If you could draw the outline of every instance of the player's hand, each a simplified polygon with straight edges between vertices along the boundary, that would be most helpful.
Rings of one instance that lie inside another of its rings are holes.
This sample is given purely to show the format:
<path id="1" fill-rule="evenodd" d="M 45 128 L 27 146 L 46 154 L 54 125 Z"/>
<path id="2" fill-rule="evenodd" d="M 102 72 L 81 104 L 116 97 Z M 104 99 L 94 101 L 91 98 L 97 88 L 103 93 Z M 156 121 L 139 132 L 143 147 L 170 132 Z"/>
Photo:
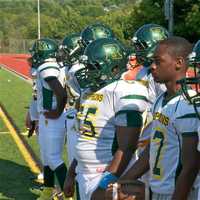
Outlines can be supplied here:
<path id="1" fill-rule="evenodd" d="M 113 200 L 113 184 L 109 184 L 107 189 L 106 190 L 105 196 L 105 200 Z"/>
<path id="2" fill-rule="evenodd" d="M 52 119 L 56 119 L 60 117 L 61 113 L 56 110 L 50 110 L 52 111 L 48 111 L 44 112 L 44 116 L 47 118 Z"/>
<path id="3" fill-rule="evenodd" d="M 132 180 L 128 181 L 119 181 L 120 186 L 119 191 L 119 200 L 123 200 L 121 199 L 128 200 L 145 200 L 145 184 L 142 182 L 138 180 Z"/>
<path id="4" fill-rule="evenodd" d="M 92 200 L 100 200 L 105 199 L 105 192 L 107 191 L 98 187 L 92 194 L 91 199 Z"/>
<path id="5" fill-rule="evenodd" d="M 72 197 L 74 196 L 75 188 L 75 178 L 71 176 L 67 176 L 65 180 L 63 191 L 65 195 L 65 197 L 70 198 L 68 197 Z"/>
<path id="6" fill-rule="evenodd" d="M 36 130 L 36 122 L 35 121 L 31 121 L 30 128 L 28 130 L 28 138 L 29 138 L 33 135 L 35 130 Z"/>
<path id="7" fill-rule="evenodd" d="M 118 186 L 116 193 L 117 191 L 117 197 L 114 198 L 113 191 L 113 184 L 110 184 L 106 190 L 105 199 L 106 200 L 137 200 L 137 199 L 135 195 L 132 195 L 126 194 L 121 191 L 121 187 L 119 183 Z"/>
<path id="8" fill-rule="evenodd" d="M 105 200 L 114 200 L 112 199 L 119 200 L 145 200 L 145 186 L 142 182 L 135 180 L 137 181 L 130 181 L 124 182 L 126 181 L 119 181 L 122 183 L 118 183 L 117 186 L 115 193 L 117 193 L 116 197 L 114 199 L 113 190 L 113 184 L 110 184 L 106 190 Z"/>

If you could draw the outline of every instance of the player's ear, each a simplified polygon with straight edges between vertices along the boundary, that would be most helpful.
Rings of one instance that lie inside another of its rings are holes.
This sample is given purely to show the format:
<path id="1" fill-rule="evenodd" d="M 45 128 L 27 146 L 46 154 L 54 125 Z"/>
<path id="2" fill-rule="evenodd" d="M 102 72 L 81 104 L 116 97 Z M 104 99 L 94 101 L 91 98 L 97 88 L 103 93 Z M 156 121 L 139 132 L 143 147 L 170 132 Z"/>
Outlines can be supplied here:
<path id="1" fill-rule="evenodd" d="M 112 68 L 112 72 L 114 76 L 115 75 L 119 73 L 120 72 L 120 68 L 117 64 L 116 66 Z"/>
<path id="2" fill-rule="evenodd" d="M 183 66 L 185 62 L 184 58 L 180 56 L 176 58 L 176 69 L 175 67 L 176 71 L 179 71 Z"/>

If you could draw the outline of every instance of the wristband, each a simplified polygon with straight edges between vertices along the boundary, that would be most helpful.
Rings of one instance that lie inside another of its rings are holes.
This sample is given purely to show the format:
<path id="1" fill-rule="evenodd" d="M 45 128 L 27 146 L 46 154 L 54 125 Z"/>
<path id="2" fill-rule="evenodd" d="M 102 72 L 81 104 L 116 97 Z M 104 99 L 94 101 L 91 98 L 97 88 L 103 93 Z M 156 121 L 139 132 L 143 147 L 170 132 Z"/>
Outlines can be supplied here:
<path id="1" fill-rule="evenodd" d="M 119 179 L 117 177 L 110 172 L 107 171 L 103 173 L 103 176 L 101 180 L 100 181 L 98 186 L 103 189 L 106 189 L 109 184 L 117 181 Z"/>

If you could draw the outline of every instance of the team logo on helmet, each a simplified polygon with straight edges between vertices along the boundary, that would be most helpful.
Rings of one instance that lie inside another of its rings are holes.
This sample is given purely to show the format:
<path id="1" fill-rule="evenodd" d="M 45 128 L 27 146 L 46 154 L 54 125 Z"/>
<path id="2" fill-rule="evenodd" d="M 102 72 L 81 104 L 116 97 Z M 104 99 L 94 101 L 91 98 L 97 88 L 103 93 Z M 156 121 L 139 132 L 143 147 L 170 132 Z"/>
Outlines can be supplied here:
<path id="1" fill-rule="evenodd" d="M 99 27 L 94 27 L 92 30 L 92 32 L 94 40 L 100 38 L 106 38 L 109 34 L 109 33 L 105 28 Z"/>
<path id="2" fill-rule="evenodd" d="M 152 27 L 150 30 L 155 41 L 159 41 L 163 39 L 164 38 L 166 38 L 166 35 L 164 31 L 162 31 L 164 30 L 159 27 Z"/>
<path id="3" fill-rule="evenodd" d="M 123 56 L 120 51 L 120 50 L 116 44 L 105 44 L 107 45 L 103 45 L 104 50 L 106 53 L 106 59 L 111 59 L 115 60 L 122 59 L 123 57 Z"/>
<path id="4" fill-rule="evenodd" d="M 49 44 L 45 42 L 41 41 L 38 41 L 37 46 L 39 51 L 40 50 L 48 50 L 49 48 Z"/>

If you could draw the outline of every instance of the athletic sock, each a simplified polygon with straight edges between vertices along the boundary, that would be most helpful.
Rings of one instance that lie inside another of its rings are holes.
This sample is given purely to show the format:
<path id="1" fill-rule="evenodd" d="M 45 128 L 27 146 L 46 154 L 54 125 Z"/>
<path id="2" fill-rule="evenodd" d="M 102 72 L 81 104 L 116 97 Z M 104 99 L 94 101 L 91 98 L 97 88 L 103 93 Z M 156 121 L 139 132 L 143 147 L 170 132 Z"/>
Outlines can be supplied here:
<path id="1" fill-rule="evenodd" d="M 51 170 L 49 166 L 44 166 L 44 186 L 47 187 L 54 187 L 54 172 L 55 171 Z"/>
<path id="2" fill-rule="evenodd" d="M 62 191 L 63 189 L 65 180 L 67 172 L 67 169 L 65 164 L 63 163 L 55 169 L 55 173 L 58 180 L 59 184 L 61 188 Z"/>

